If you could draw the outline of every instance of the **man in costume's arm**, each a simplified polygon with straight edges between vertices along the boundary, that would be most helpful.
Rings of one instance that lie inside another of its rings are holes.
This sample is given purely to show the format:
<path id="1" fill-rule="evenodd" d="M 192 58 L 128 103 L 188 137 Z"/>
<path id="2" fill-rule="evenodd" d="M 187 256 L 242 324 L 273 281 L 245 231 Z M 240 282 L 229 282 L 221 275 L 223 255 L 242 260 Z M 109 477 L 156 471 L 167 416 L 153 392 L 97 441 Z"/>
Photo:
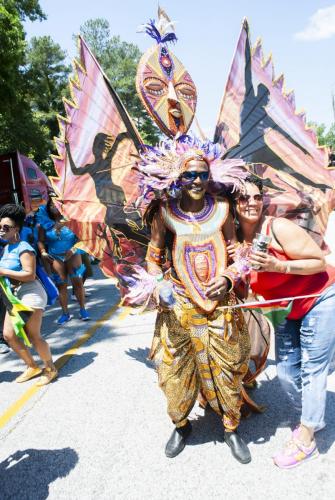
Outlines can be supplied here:
<path id="1" fill-rule="evenodd" d="M 164 261 L 165 253 L 165 241 L 166 229 L 158 211 L 154 216 L 152 221 L 151 228 L 151 239 L 148 248 L 146 259 L 148 272 L 153 275 L 158 276 L 162 273 L 162 265 Z"/>

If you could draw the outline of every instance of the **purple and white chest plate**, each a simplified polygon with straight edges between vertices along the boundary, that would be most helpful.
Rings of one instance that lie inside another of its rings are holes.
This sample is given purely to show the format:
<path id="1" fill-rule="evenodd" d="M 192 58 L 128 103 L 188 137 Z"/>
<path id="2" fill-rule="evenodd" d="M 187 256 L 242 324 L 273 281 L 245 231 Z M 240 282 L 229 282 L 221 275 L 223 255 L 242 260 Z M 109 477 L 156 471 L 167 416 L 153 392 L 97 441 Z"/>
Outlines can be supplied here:
<path id="1" fill-rule="evenodd" d="M 217 305 L 217 301 L 208 300 L 205 295 L 208 284 L 211 279 L 219 276 L 221 270 L 227 266 L 227 257 L 226 246 L 222 232 L 222 228 L 229 211 L 228 203 L 224 201 L 217 201 L 207 194 L 203 211 L 197 213 L 183 212 L 180 208 L 178 201 L 172 200 L 166 205 L 161 207 L 161 212 L 164 223 L 174 235 L 174 241 L 172 254 L 173 264 L 179 279 L 185 287 L 191 299 L 202 309 L 207 312 L 213 311 Z"/>

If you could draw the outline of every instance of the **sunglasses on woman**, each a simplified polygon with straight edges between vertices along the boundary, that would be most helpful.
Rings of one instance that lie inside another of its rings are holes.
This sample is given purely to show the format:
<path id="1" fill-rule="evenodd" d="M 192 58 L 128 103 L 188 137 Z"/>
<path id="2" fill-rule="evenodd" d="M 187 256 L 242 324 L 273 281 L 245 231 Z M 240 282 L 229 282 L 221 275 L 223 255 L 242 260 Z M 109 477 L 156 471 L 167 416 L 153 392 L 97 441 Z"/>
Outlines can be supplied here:
<path id="1" fill-rule="evenodd" d="M 203 182 L 207 181 L 209 178 L 209 172 L 207 171 L 201 172 L 191 171 L 187 171 L 182 174 L 182 178 L 190 182 L 194 181 L 198 178 Z"/>
<path id="2" fill-rule="evenodd" d="M 0 231 L 2 231 L 6 233 L 7 233 L 11 230 L 9 229 L 14 229 L 15 227 L 16 226 L 12 226 L 5 224 L 4 225 L 0 225 Z"/>
<path id="3" fill-rule="evenodd" d="M 238 202 L 241 203 L 245 203 L 243 204 L 249 203 L 252 198 L 255 202 L 259 202 L 263 201 L 263 195 L 261 194 L 256 194 L 252 196 L 250 195 L 240 195 L 238 198 Z"/>

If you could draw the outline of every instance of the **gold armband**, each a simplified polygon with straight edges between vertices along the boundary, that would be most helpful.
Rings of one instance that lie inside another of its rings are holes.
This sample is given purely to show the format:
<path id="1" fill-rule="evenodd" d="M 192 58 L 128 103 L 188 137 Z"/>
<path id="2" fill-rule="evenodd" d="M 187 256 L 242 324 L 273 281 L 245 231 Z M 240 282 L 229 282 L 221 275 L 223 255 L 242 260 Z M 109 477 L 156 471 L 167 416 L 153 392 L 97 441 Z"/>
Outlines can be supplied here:
<path id="1" fill-rule="evenodd" d="M 225 269 L 220 272 L 220 276 L 227 278 L 227 279 L 230 283 L 230 289 L 227 291 L 229 292 L 233 289 L 235 285 L 239 282 L 241 278 L 241 274 L 239 272 L 235 267 L 234 264 Z"/>
<path id="2" fill-rule="evenodd" d="M 219 276 L 226 278 L 229 283 L 229 290 L 228 288 L 227 292 L 233 291 L 232 290 L 234 286 L 233 283 L 234 283 L 230 275 L 228 275 L 228 273 L 226 274 L 222 274 Z"/>
<path id="3" fill-rule="evenodd" d="M 161 249 L 149 243 L 145 260 L 148 262 L 154 263 L 158 265 L 162 265 L 164 260 L 165 254 L 165 249 Z"/>

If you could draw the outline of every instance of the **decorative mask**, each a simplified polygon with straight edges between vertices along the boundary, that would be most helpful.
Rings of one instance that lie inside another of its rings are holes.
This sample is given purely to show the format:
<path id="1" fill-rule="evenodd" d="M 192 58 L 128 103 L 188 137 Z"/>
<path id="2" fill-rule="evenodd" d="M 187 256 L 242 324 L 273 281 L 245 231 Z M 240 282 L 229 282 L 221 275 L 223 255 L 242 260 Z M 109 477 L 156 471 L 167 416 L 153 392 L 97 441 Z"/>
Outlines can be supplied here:
<path id="1" fill-rule="evenodd" d="M 142 56 L 138 68 L 136 80 L 137 91 L 147 111 L 157 124 L 163 133 L 171 137 L 184 134 L 187 132 L 193 120 L 196 108 L 197 98 L 196 88 L 190 75 L 180 61 L 167 47 L 167 42 L 175 42 L 177 39 L 173 31 L 173 25 L 162 9 L 159 9 L 159 21 L 156 28 L 154 20 L 143 26 L 143 30 L 156 40 L 157 45 L 151 48 Z"/>

